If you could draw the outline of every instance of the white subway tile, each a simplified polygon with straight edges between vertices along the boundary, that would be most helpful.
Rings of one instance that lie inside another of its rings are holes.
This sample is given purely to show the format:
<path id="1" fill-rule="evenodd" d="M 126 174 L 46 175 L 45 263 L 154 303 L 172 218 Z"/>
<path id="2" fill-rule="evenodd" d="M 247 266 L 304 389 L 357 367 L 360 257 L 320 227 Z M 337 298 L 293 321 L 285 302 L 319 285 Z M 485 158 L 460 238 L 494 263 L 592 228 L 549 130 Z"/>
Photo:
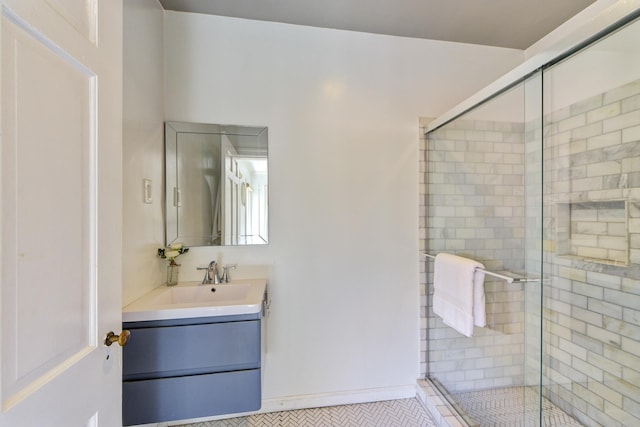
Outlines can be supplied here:
<path id="1" fill-rule="evenodd" d="M 622 134 L 621 141 L 622 143 L 633 142 L 640 140 L 640 125 L 634 125 L 636 126 L 628 127 L 622 130 Z"/>
<path id="2" fill-rule="evenodd" d="M 583 139 L 602 134 L 603 124 L 600 122 L 596 122 L 594 123 L 588 124 L 584 126 L 578 127 L 571 131 L 571 138 L 575 140 Z"/>
<path id="3" fill-rule="evenodd" d="M 603 121 L 603 132 L 606 133 L 615 131 L 640 125 L 640 110 L 636 110 L 619 116 L 608 119 Z"/>
<path id="4" fill-rule="evenodd" d="M 604 161 L 606 162 L 594 163 L 590 164 L 586 166 L 587 174 L 588 177 L 619 174 L 621 173 L 621 162 L 617 161 Z"/>
<path id="5" fill-rule="evenodd" d="M 565 131 L 574 129 L 586 125 L 586 114 L 580 114 L 575 116 L 571 116 L 558 122 L 558 129 L 560 133 Z"/>
<path id="6" fill-rule="evenodd" d="M 604 95 L 603 103 L 606 104 L 624 99 L 634 95 L 640 93 L 640 80 L 636 80 L 629 83 L 612 89 L 606 92 Z"/>
<path id="7" fill-rule="evenodd" d="M 592 123 L 616 116 L 620 114 L 621 110 L 621 105 L 618 101 L 614 103 L 608 104 L 596 109 L 587 112 L 587 123 Z"/>

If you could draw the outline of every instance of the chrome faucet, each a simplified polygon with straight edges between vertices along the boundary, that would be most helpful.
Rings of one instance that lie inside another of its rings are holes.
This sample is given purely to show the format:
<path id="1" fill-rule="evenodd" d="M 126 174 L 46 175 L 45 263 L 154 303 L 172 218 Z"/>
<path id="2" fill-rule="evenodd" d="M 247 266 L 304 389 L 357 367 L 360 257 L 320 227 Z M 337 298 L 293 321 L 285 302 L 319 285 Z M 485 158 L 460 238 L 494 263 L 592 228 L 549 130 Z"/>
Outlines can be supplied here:
<path id="1" fill-rule="evenodd" d="M 216 260 L 214 260 L 209 263 L 208 267 L 197 267 L 197 270 L 206 270 L 203 280 L 202 279 L 202 284 L 220 284 L 221 282 L 218 272 Z"/>
<path id="2" fill-rule="evenodd" d="M 237 265 L 235 264 L 231 265 L 227 265 L 223 266 L 223 274 L 221 278 L 221 282 L 224 283 L 228 283 L 230 279 L 228 271 L 231 269 L 235 269 Z"/>

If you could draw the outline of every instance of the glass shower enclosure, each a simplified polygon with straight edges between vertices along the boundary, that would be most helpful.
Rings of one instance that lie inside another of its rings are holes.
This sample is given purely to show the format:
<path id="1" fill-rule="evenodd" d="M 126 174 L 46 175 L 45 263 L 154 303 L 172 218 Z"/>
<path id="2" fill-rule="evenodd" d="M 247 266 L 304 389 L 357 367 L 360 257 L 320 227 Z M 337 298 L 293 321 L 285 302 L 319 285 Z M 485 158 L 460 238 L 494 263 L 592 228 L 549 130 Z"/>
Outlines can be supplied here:
<path id="1" fill-rule="evenodd" d="M 469 425 L 621 426 L 640 425 L 640 47 L 640 22 L 630 22 L 566 57 L 555 60 L 467 112 L 427 134 L 426 161 L 426 253 L 451 253 L 480 261 L 486 269 L 514 280 L 486 275 L 484 285 L 487 327 L 476 327 L 472 337 L 466 337 L 445 324 L 432 310 L 434 262 L 427 257 L 427 343 L 426 354 L 427 374 Z"/>

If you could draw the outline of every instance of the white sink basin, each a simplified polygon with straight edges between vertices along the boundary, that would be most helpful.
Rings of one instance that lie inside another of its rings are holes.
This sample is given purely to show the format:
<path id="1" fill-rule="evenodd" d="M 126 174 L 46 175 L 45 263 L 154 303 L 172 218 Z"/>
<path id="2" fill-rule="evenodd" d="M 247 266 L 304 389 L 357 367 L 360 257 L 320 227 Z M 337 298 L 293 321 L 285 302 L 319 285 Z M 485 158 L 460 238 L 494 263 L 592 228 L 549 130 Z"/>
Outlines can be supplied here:
<path id="1" fill-rule="evenodd" d="M 216 316 L 221 316 L 259 313 L 262 309 L 262 303 L 266 287 L 266 280 L 262 279 L 243 280 L 236 283 L 203 285 L 191 283 L 170 287 L 164 286 L 155 289 L 123 308 L 123 322 L 173 319 Z"/>

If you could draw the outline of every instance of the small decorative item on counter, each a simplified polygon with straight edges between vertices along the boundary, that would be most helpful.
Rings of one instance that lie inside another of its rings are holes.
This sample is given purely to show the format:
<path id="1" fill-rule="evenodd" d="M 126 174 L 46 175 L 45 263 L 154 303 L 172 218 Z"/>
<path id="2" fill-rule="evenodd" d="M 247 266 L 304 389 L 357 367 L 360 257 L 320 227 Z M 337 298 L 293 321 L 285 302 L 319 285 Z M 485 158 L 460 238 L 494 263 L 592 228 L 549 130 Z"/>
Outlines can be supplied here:
<path id="1" fill-rule="evenodd" d="M 176 258 L 181 255 L 188 252 L 189 248 L 184 246 L 182 243 L 175 243 L 166 248 L 159 248 L 157 253 L 160 258 L 167 259 L 169 262 L 167 266 L 167 270 L 166 285 L 171 286 L 178 284 L 178 279 L 180 264 L 176 263 Z"/>

